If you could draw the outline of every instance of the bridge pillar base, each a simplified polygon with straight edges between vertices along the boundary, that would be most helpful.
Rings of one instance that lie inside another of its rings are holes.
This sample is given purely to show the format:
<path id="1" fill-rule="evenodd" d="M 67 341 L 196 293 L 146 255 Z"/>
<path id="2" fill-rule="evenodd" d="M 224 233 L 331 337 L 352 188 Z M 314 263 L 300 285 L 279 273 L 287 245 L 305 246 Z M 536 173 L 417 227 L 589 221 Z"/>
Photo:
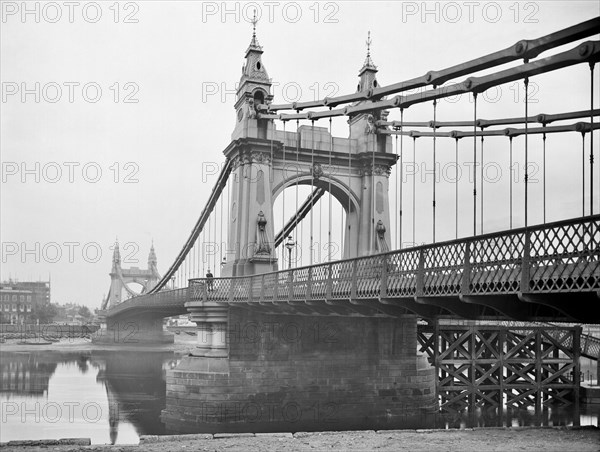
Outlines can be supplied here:
<path id="1" fill-rule="evenodd" d="M 188 302 L 186 305 L 190 313 L 190 319 L 197 324 L 198 328 L 197 337 L 197 346 L 189 353 L 193 356 L 200 357 L 206 357 L 225 358 L 228 356 L 227 337 L 228 307 L 212 302 L 201 302 Z"/>
<path id="2" fill-rule="evenodd" d="M 267 315 L 232 306 L 229 310 L 229 319 L 226 337 L 229 357 L 186 356 L 176 368 L 166 372 L 167 402 L 161 416 L 168 433 L 239 432 L 368 429 L 433 428 L 438 407 L 435 395 L 435 370 L 423 355 L 417 353 L 416 318 L 412 316 L 402 318 L 312 317 L 296 315 Z"/>

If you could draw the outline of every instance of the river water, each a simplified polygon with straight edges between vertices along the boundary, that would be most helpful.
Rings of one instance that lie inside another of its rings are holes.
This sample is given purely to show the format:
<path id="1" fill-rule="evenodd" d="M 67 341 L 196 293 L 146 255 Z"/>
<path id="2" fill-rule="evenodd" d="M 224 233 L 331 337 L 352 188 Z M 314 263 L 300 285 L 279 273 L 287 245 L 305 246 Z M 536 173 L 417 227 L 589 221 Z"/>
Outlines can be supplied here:
<path id="1" fill-rule="evenodd" d="M 180 357 L 173 352 L 128 351 L 118 350 L 80 352 L 0 352 L 0 401 L 1 415 L 0 442 L 21 439 L 55 439 L 73 437 L 90 437 L 93 444 L 137 444 L 140 435 L 169 434 L 159 417 L 166 404 L 165 371 L 176 366 Z M 577 418 L 581 425 L 598 425 L 600 407 L 582 406 L 578 414 L 572 409 L 549 410 L 537 416 L 530 410 L 509 412 L 502 423 L 513 426 L 555 425 L 572 425 Z M 498 422 L 496 414 L 479 410 L 471 416 L 464 415 L 439 417 L 437 421 L 438 428 L 458 428 L 493 425 Z M 424 425 L 431 425 L 430 421 L 424 420 Z M 582 364 L 584 373 L 586 364 Z"/>

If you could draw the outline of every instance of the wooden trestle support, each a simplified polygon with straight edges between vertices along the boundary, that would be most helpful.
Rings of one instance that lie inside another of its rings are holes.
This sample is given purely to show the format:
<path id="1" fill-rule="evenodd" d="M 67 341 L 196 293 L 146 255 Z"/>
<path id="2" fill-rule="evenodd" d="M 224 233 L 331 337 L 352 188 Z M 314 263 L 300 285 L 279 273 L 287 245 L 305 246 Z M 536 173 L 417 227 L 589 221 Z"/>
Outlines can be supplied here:
<path id="1" fill-rule="evenodd" d="M 429 328 L 419 328 L 418 339 L 422 351 L 427 354 L 438 375 L 436 389 L 441 412 L 456 415 L 465 411 L 472 414 L 477 408 L 496 410 L 499 418 L 503 418 L 504 410 L 534 408 L 537 415 L 542 409 L 559 406 L 563 407 L 572 406 L 578 411 L 580 382 L 580 343 L 581 326 L 538 327 L 514 327 L 483 325 L 445 325 L 437 322 Z"/>

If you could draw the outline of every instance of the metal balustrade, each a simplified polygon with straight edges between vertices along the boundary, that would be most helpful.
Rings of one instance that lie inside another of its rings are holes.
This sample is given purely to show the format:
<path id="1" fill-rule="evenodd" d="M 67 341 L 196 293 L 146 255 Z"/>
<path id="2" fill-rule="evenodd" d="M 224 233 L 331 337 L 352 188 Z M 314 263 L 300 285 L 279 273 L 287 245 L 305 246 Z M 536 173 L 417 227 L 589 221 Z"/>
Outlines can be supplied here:
<path id="1" fill-rule="evenodd" d="M 531 227 L 411 248 L 365 257 L 327 263 L 271 273 L 239 277 L 214 278 L 209 282 L 204 278 L 190 279 L 192 300 L 198 300 L 235 303 L 336 300 L 354 299 L 358 300 L 476 295 L 537 294 L 584 292 L 600 292 L 600 215 L 596 215 Z"/>

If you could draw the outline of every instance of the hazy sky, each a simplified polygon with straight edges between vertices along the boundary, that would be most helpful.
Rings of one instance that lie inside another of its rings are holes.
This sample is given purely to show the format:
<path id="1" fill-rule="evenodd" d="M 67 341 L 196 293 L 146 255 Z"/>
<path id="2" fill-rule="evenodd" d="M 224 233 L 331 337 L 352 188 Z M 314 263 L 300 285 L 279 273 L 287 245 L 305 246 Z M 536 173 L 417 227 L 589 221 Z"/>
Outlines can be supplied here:
<path id="1" fill-rule="evenodd" d="M 254 8 L 259 13 L 258 38 L 264 50 L 263 61 L 274 83 L 275 103 L 305 100 L 353 92 L 366 53 L 365 40 L 370 29 L 372 40 L 371 52 L 382 86 L 472 59 L 507 47 L 524 38 L 535 38 L 600 15 L 599 2 L 594 1 L 482 2 L 196 2 L 192 1 L 78 2 L 2 2 L 1 43 L 2 104 L 1 111 L 2 192 L 1 197 L 2 279 L 45 280 L 51 275 L 53 301 L 82 303 L 97 308 L 108 289 L 113 241 L 118 237 L 125 266 L 145 267 L 151 242 L 155 245 L 160 273 L 164 273 L 182 246 L 205 203 L 214 182 L 214 164 L 221 164 L 235 122 L 234 93 L 252 31 L 250 21 Z M 548 220 L 581 215 L 581 137 L 576 133 L 568 137 L 548 137 Z M 589 67 L 581 66 L 532 79 L 530 114 L 589 109 Z M 508 83 L 479 105 L 478 116 L 486 119 L 524 115 L 522 85 Z M 506 195 L 508 177 L 486 188 L 490 200 L 485 230 L 507 229 Z M 440 239 L 454 238 L 453 189 L 442 181 L 439 190 Z M 472 104 L 466 96 L 458 102 L 440 101 L 438 120 L 471 120 Z M 507 140 L 489 139 L 489 160 L 507 166 Z M 422 196 L 423 214 L 419 216 L 417 236 L 427 229 L 430 207 L 429 182 L 425 181 L 418 198 Z M 404 114 L 407 121 L 432 120 L 431 105 L 411 108 Z M 532 189 L 532 223 L 540 222 L 540 183 Z M 454 142 L 439 143 L 440 160 L 452 161 Z M 348 136 L 344 118 L 334 121 L 334 134 Z M 532 139 L 531 159 L 540 159 L 540 140 Z M 465 209 L 470 202 L 468 183 L 461 185 Z M 468 234 L 469 221 L 465 221 L 460 234 Z M 521 204 L 516 203 L 516 219 L 520 221 Z M 416 241 L 429 241 L 425 231 Z M 399 112 L 392 111 L 389 119 L 399 119 Z M 522 193 L 522 185 L 515 189 L 515 196 Z M 575 42 L 559 50 L 574 48 Z"/>

